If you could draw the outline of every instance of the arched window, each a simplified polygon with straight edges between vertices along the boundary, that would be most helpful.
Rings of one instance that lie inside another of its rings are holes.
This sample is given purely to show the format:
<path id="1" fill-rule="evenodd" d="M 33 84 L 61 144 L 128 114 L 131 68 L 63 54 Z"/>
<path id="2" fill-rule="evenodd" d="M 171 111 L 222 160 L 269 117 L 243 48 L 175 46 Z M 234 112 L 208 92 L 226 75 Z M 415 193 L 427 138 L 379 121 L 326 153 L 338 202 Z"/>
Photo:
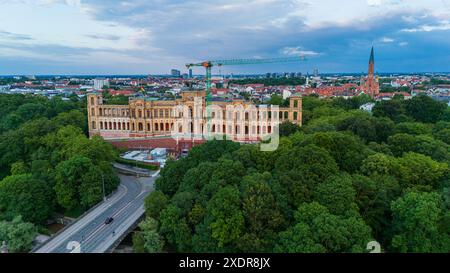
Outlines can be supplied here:
<path id="1" fill-rule="evenodd" d="M 143 131 L 143 124 L 141 123 L 138 124 L 139 130 L 139 131 Z"/>
<path id="2" fill-rule="evenodd" d="M 96 124 L 94 120 L 92 123 L 92 127 L 95 131 L 96 127 Z"/>
<path id="3" fill-rule="evenodd" d="M 155 127 L 154 125 L 155 131 L 159 131 L 159 124 L 157 123 L 155 123 Z"/>
<path id="4" fill-rule="evenodd" d="M 94 97 L 91 97 L 91 105 L 94 105 L 95 103 Z"/>
<path id="5" fill-rule="evenodd" d="M 298 112 L 294 112 L 294 120 L 298 120 Z"/>
<path id="6" fill-rule="evenodd" d="M 95 108 L 91 108 L 91 115 L 94 116 L 95 116 Z"/>
<path id="7" fill-rule="evenodd" d="M 103 130 L 104 129 L 103 126 L 103 122 L 100 122 L 100 129 Z"/>
<path id="8" fill-rule="evenodd" d="M 295 100 L 294 103 L 294 108 L 297 108 L 298 106 L 298 100 Z"/>

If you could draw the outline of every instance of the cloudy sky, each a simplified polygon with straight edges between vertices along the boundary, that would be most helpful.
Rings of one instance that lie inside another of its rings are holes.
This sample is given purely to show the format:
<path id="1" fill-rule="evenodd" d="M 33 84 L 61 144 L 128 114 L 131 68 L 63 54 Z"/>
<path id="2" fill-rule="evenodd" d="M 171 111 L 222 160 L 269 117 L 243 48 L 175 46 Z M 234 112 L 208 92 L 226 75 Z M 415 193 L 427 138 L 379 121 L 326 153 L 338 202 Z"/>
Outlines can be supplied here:
<path id="1" fill-rule="evenodd" d="M 366 72 L 371 45 L 375 46 L 376 68 L 378 72 L 395 72 L 450 71 L 450 0 L 237 0 L 68 0 L 0 0 L 0 74 L 165 74 L 173 67 L 185 71 L 184 64 L 188 62 L 218 59 L 279 57 L 305 55 L 309 59 L 303 63 L 231 67 L 223 67 L 220 73 L 246 73 L 310 71 L 317 67 L 321 72 Z"/>

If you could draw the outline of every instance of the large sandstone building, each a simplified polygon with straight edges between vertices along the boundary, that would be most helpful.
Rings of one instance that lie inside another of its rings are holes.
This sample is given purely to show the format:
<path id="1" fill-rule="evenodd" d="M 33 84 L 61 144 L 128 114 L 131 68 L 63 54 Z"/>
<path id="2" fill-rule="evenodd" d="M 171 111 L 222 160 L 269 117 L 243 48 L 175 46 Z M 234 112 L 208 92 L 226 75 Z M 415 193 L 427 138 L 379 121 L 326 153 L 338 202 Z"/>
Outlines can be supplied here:
<path id="1" fill-rule="evenodd" d="M 108 140 L 143 139 L 161 137 L 173 137 L 174 132 L 180 134 L 183 138 L 190 137 L 196 138 L 201 137 L 205 132 L 209 132 L 213 135 L 225 134 L 229 139 L 237 141 L 254 141 L 271 134 L 278 123 L 288 121 L 301 125 L 302 121 L 302 97 L 294 95 L 289 99 L 290 107 L 276 109 L 265 105 L 255 105 L 240 99 L 229 100 L 220 98 L 213 98 L 207 103 L 212 107 L 207 110 L 206 91 L 184 91 L 179 99 L 171 100 L 156 100 L 148 98 L 130 98 L 128 105 L 109 105 L 104 100 L 101 93 L 94 93 L 88 94 L 88 108 L 89 130 L 90 136 L 99 135 Z M 205 111 L 209 111 L 208 119 Z"/>

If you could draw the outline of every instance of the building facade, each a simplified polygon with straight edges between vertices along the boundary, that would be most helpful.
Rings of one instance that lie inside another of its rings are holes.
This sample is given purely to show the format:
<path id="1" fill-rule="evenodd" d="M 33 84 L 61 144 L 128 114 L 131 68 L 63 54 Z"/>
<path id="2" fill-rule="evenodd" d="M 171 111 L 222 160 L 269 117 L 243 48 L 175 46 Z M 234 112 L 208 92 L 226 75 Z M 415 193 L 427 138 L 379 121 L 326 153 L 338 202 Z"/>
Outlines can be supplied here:
<path id="1" fill-rule="evenodd" d="M 275 126 L 285 121 L 289 121 L 296 124 L 302 125 L 302 96 L 291 96 L 289 107 L 281 108 L 272 108 L 266 105 L 257 105 L 241 100 L 212 99 L 207 110 L 206 91 L 184 91 L 180 99 L 170 100 L 153 100 L 142 98 L 130 98 L 128 105 L 108 105 L 103 99 L 101 93 L 94 93 L 88 94 L 88 115 L 90 136 L 99 135 L 107 140 L 122 139 L 140 139 L 165 136 L 169 137 L 179 133 L 184 138 L 198 138 L 207 133 L 215 135 L 226 135 L 230 140 L 241 141 L 255 141 L 273 133 Z"/>

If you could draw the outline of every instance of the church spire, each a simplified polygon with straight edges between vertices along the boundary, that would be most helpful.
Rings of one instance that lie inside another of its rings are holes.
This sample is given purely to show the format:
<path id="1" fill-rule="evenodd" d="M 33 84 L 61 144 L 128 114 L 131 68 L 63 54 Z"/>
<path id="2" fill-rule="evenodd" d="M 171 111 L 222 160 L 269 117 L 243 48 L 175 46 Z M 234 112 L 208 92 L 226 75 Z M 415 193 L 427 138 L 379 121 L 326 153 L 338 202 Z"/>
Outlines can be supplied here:
<path id="1" fill-rule="evenodd" d="M 370 58 L 369 63 L 374 63 L 374 47 L 372 46 Z"/>

